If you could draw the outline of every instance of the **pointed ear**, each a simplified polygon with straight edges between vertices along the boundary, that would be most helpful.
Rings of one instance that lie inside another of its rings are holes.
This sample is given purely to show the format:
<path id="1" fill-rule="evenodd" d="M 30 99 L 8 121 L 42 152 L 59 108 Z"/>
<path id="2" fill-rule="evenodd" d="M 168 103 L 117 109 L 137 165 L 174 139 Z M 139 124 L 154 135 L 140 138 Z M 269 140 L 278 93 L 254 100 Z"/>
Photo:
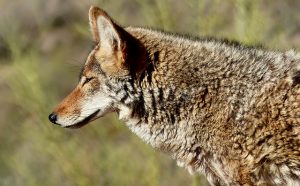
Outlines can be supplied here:
<path id="1" fill-rule="evenodd" d="M 102 59 L 101 64 L 102 69 L 108 74 L 112 76 L 124 76 L 130 74 L 139 76 L 146 67 L 146 51 L 143 45 L 135 38 L 124 29 L 115 23 L 106 12 L 97 7 L 92 6 L 89 11 L 89 19 L 94 41 L 100 45 L 98 52 L 95 55 Z"/>
<path id="2" fill-rule="evenodd" d="M 101 49 L 106 49 L 111 50 L 120 49 L 121 45 L 121 38 L 117 30 L 119 28 L 105 11 L 97 7 L 92 6 L 89 11 L 89 19 L 90 25 L 92 32 L 93 37 L 95 42 L 100 44 Z"/>

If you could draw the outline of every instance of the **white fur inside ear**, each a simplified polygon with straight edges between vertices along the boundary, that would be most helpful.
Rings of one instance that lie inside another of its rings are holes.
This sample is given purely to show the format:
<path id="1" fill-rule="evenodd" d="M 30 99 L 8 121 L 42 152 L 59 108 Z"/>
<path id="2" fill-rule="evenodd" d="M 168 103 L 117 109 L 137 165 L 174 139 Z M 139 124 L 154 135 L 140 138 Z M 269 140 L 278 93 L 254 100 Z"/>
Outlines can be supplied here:
<path id="1" fill-rule="evenodd" d="M 120 39 L 114 27 L 112 22 L 106 18 L 102 16 L 99 16 L 97 19 L 97 23 L 99 36 L 100 40 L 100 45 L 102 49 L 113 50 L 114 50 L 115 47 L 119 48 L 120 44 Z"/>

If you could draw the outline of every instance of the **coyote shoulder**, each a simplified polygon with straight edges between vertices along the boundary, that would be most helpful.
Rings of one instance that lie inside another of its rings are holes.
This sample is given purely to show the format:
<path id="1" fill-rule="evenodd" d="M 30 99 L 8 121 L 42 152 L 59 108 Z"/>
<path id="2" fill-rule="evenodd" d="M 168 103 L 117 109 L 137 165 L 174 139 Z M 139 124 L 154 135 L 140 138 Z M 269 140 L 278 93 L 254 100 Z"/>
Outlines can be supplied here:
<path id="1" fill-rule="evenodd" d="M 89 14 L 90 25 L 96 46 L 89 55 L 80 75 L 80 81 L 76 88 L 63 100 L 49 117 L 52 122 L 63 127 L 77 128 L 110 112 L 117 112 L 119 116 L 132 131 L 152 146 L 169 154 L 182 166 L 192 172 L 204 173 L 212 185 L 300 185 L 300 54 L 294 51 L 278 52 L 242 46 L 242 45 L 223 41 L 204 39 L 191 40 L 184 37 L 144 28 L 130 27 L 124 28 L 115 23 L 106 12 L 96 7 L 91 7 Z"/>

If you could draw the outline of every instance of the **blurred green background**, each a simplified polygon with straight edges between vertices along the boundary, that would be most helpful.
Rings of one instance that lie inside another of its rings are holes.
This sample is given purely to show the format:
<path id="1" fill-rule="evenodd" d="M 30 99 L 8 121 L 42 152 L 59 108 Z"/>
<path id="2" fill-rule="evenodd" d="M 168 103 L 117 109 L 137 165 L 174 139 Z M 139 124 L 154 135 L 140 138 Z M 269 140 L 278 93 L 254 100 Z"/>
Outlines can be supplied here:
<path id="1" fill-rule="evenodd" d="M 0 186 L 7 186 L 51 186 L 55 185 L 70 186 L 109 185 L 148 186 L 185 186 L 208 185 L 203 177 L 189 175 L 186 170 L 177 167 L 175 161 L 145 144 L 133 134 L 112 114 L 98 120 L 78 130 L 63 129 L 53 125 L 47 120 L 47 116 L 61 99 L 71 91 L 78 81 L 79 68 L 83 64 L 92 44 L 88 23 L 88 10 L 90 5 L 98 5 L 107 11 L 118 23 L 125 25 L 154 27 L 169 31 L 185 33 L 194 35 L 222 37 L 238 40 L 246 44 L 254 44 L 261 43 L 268 48 L 276 50 L 284 50 L 292 48 L 299 49 L 300 45 L 300 0 L 191 0 L 187 1 L 175 0 L 94 0 L 50 0 L 46 1 L 38 0 L 0 0 L 0 119 Z"/>

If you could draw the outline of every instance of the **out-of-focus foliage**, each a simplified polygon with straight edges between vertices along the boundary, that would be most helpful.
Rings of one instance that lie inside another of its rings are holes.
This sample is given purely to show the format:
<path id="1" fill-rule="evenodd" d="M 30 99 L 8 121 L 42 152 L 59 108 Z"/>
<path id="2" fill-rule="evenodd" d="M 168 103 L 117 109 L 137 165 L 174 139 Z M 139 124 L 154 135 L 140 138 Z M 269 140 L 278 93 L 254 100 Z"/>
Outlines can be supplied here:
<path id="1" fill-rule="evenodd" d="M 33 0 L 0 0 L 0 118 L 0 186 L 7 186 L 41 186 L 62 185 L 66 186 L 109 185 L 151 186 L 162 185 L 206 185 L 205 179 L 200 176 L 191 176 L 184 169 L 180 168 L 166 155 L 154 150 L 139 139 L 126 128 L 113 114 L 98 120 L 79 130 L 68 130 L 54 126 L 48 122 L 47 116 L 53 108 L 77 83 L 77 74 L 87 55 L 92 43 L 89 31 L 87 13 L 90 5 L 97 5 L 105 9 L 116 20 L 123 25 L 142 26 L 153 27 L 175 32 L 181 32 L 194 35 L 224 37 L 241 41 L 247 44 L 256 44 L 261 43 L 267 47 L 276 50 L 282 50 L 300 47 L 300 0 L 230 0 L 226 1 L 216 0 L 193 0 L 189 1 L 173 0 L 116 0 L 112 1 L 104 0 L 93 1 L 71 0 L 51 0 L 47 1 Z"/>

